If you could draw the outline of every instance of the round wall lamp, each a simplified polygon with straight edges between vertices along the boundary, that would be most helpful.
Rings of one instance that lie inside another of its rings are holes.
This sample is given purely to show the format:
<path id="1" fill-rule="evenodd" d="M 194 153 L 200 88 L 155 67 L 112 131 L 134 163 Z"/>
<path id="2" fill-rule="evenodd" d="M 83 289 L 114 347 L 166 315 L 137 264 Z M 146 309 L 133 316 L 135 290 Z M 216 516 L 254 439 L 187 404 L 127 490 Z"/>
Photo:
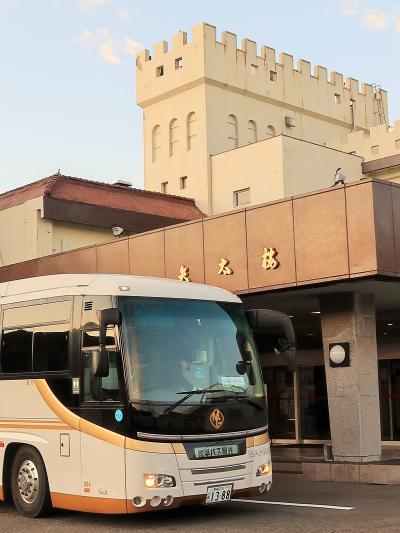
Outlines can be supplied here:
<path id="1" fill-rule="evenodd" d="M 350 366 L 349 342 L 345 342 L 343 343 L 335 343 L 329 344 L 329 360 L 330 366 L 334 368 L 339 367 L 346 367 Z"/>

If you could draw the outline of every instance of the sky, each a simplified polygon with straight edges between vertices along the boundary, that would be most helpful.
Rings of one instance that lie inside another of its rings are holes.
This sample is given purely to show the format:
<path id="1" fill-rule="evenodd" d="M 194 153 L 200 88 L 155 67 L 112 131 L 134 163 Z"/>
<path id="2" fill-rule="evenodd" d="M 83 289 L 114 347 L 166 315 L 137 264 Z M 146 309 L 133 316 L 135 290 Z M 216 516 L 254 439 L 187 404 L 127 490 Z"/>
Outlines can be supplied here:
<path id="1" fill-rule="evenodd" d="M 181 29 L 190 33 L 193 25 L 203 21 L 217 26 L 217 36 L 225 29 L 257 42 L 294 55 L 295 59 L 305 59 L 364 82 L 379 84 L 389 92 L 389 117 L 391 122 L 400 116 L 400 2 L 387 0 L 249 0 L 245 2 L 234 0 L 0 0 L 0 193 L 52 174 L 60 169 L 63 174 L 110 182 L 120 179 L 132 181 L 135 187 L 143 187 L 143 154 L 142 113 L 135 103 L 135 54 L 142 48 L 152 48 L 153 44 L 163 39 L 168 40 Z"/>

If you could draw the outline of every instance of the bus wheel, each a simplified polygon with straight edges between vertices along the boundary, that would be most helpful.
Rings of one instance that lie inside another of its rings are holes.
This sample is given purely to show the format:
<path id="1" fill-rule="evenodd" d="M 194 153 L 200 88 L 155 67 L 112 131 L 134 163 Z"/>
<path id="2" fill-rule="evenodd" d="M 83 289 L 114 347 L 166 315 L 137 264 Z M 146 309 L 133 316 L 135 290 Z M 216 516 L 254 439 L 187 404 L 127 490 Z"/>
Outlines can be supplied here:
<path id="1" fill-rule="evenodd" d="M 43 461 L 38 451 L 34 448 L 30 446 L 22 446 L 17 452 L 14 458 L 12 466 L 10 484 L 13 501 L 18 512 L 25 517 L 35 518 L 44 515 L 50 508 L 50 502 L 49 489 L 46 471 Z"/>

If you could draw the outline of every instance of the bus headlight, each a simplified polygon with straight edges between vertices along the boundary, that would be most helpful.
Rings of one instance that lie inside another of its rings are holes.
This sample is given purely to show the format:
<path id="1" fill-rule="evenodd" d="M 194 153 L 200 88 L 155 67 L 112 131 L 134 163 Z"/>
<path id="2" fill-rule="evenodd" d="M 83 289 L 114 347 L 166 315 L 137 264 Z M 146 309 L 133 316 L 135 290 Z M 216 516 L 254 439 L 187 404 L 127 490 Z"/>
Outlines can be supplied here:
<path id="1" fill-rule="evenodd" d="M 176 482 L 174 477 L 170 475 L 160 474 L 144 474 L 144 484 L 146 488 L 150 489 L 165 488 L 174 487 L 176 486 Z"/>
<path id="2" fill-rule="evenodd" d="M 269 475 L 271 472 L 271 467 L 270 463 L 264 463 L 266 464 L 262 464 L 257 468 L 256 475 L 257 477 L 262 476 Z"/>

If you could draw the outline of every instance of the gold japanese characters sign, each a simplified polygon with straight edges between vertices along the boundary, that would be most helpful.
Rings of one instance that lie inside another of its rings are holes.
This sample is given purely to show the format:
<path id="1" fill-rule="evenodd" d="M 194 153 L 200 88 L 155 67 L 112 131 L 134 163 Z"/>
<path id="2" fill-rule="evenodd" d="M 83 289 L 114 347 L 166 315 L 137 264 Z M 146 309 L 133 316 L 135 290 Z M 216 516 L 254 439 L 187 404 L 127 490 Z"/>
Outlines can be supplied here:
<path id="1" fill-rule="evenodd" d="M 264 252 L 262 256 L 262 268 L 265 270 L 273 269 L 277 269 L 279 267 L 279 263 L 276 258 L 277 254 L 277 252 L 275 248 L 264 248 Z"/>
<path id="2" fill-rule="evenodd" d="M 228 266 L 230 262 L 230 261 L 223 258 L 221 258 L 221 260 L 219 264 L 218 265 L 219 269 L 217 273 L 219 275 L 231 275 L 233 274 L 233 270 Z"/>
<path id="3" fill-rule="evenodd" d="M 261 257 L 261 267 L 265 270 L 273 270 L 277 269 L 280 265 L 280 263 L 277 259 L 278 252 L 275 248 L 271 247 L 264 247 L 264 251 Z M 234 272 L 230 265 L 230 260 L 224 258 L 220 258 L 220 262 L 217 264 L 218 270 L 216 274 L 226 276 L 233 275 Z M 181 264 L 180 267 L 178 277 L 179 280 L 185 282 L 191 282 L 190 275 L 190 267 Z"/>

